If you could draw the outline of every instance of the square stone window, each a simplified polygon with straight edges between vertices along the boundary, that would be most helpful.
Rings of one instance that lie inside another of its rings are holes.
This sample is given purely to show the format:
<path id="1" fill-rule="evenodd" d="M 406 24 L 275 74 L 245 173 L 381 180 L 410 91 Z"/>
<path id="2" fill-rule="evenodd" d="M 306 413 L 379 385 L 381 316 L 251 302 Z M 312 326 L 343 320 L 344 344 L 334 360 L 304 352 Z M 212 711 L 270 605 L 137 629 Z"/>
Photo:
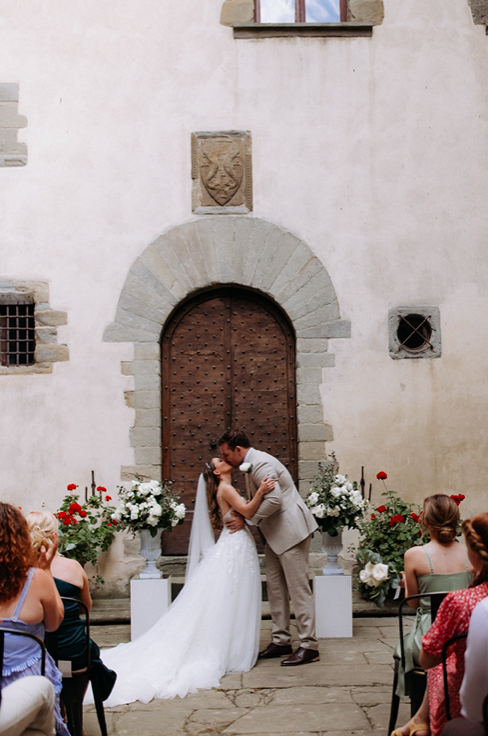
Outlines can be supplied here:
<path id="1" fill-rule="evenodd" d="M 441 357 L 440 311 L 438 307 L 414 306 L 416 307 L 398 307 L 390 310 L 388 322 L 389 344 L 389 354 L 392 359 L 403 359 L 436 358 Z"/>
<path id="2" fill-rule="evenodd" d="M 58 344 L 57 330 L 58 326 L 67 324 L 67 316 L 66 312 L 52 310 L 49 301 L 49 288 L 46 282 L 7 280 L 0 280 L 0 376 L 7 375 L 42 373 L 52 373 L 54 362 L 69 360 L 69 351 L 66 345 Z"/>

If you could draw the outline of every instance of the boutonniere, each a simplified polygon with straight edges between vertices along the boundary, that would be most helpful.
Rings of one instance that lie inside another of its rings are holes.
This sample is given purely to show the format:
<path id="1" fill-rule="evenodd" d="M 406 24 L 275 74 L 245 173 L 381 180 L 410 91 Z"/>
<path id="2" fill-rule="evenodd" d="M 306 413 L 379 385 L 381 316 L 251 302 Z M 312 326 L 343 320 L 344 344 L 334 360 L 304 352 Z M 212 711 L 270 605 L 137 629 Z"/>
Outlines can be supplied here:
<path id="1" fill-rule="evenodd" d="M 247 474 L 251 472 L 253 468 L 253 467 L 252 463 L 244 462 L 239 467 L 240 471 Z"/>

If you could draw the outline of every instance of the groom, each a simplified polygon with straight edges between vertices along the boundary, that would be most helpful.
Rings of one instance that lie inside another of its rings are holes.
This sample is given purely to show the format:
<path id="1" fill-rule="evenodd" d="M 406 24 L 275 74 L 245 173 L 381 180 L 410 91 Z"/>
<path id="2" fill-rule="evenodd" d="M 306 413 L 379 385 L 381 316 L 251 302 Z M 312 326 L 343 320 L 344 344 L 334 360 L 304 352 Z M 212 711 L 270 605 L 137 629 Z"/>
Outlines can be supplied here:
<path id="1" fill-rule="evenodd" d="M 258 527 L 265 539 L 266 576 L 271 615 L 273 620 L 272 641 L 259 655 L 260 660 L 290 655 L 281 662 L 281 666 L 295 666 L 319 660 L 318 644 L 315 634 L 315 617 L 313 596 L 309 586 L 308 559 L 311 535 L 317 528 L 314 518 L 299 494 L 287 469 L 273 455 L 251 448 L 248 437 L 241 431 L 226 431 L 218 442 L 223 459 L 234 468 L 239 467 L 245 473 L 247 496 L 252 497 L 264 478 L 274 479 L 276 488 L 265 496 L 251 522 Z M 290 597 L 293 605 L 301 646 L 292 654 L 290 630 Z M 245 526 L 241 516 L 226 523 L 233 532 Z"/>

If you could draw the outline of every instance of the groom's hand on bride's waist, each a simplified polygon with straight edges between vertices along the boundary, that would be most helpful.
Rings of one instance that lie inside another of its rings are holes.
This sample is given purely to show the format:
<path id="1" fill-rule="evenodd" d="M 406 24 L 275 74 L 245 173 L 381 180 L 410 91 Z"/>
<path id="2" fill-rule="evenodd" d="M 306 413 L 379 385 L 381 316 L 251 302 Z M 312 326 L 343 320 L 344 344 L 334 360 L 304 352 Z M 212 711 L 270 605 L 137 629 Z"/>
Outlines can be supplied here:
<path id="1" fill-rule="evenodd" d="M 225 520 L 225 523 L 231 534 L 232 533 L 244 529 L 246 525 L 245 521 L 243 516 L 235 511 L 233 511 L 230 517 Z"/>

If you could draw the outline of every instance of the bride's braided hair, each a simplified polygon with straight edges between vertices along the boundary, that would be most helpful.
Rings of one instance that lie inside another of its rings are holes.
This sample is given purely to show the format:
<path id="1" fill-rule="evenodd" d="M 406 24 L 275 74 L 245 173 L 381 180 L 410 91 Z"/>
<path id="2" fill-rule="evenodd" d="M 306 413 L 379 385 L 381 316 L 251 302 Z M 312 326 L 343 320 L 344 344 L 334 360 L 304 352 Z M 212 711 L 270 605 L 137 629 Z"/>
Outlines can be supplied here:
<path id="1" fill-rule="evenodd" d="M 217 492 L 219 481 L 214 472 L 215 469 L 211 460 L 210 463 L 206 463 L 203 470 L 203 476 L 205 481 L 208 507 L 212 528 L 219 531 L 223 529 L 223 524 L 217 498 Z"/>
<path id="2" fill-rule="evenodd" d="M 465 520 L 462 525 L 467 545 L 479 556 L 482 562 L 482 568 L 476 575 L 470 586 L 474 587 L 480 584 L 488 581 L 488 513 L 482 513 L 470 519 Z"/>

